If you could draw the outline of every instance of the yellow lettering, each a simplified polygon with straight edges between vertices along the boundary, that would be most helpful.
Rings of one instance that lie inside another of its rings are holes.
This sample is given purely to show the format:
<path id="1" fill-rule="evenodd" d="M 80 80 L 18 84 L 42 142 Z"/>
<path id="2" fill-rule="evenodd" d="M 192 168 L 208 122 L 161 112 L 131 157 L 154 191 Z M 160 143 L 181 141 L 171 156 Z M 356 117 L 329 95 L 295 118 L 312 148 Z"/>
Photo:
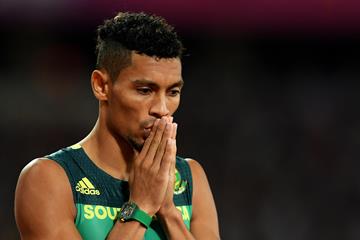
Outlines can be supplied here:
<path id="1" fill-rule="evenodd" d="M 121 210 L 121 208 L 112 207 L 98 206 L 89 205 L 85 205 L 83 206 L 84 210 L 84 217 L 89 220 L 94 218 L 95 217 L 98 219 L 102 220 L 108 217 L 112 220 L 114 220 L 116 219 L 118 214 Z"/>
<path id="2" fill-rule="evenodd" d="M 121 210 L 121 208 L 116 208 L 117 214 L 116 212 L 116 216 L 117 218 Z"/>
<path id="3" fill-rule="evenodd" d="M 98 219 L 102 219 L 101 220 L 106 218 L 107 216 L 107 212 L 105 208 L 106 207 L 100 206 L 96 206 L 95 209 L 95 215 Z"/>
<path id="4" fill-rule="evenodd" d="M 113 209 L 112 207 L 113 213 L 111 213 L 111 209 L 110 207 L 106 207 L 107 211 L 107 214 L 111 220 L 115 220 L 117 213 L 117 209 L 113 207 Z"/>
<path id="5" fill-rule="evenodd" d="M 86 219 L 90 219 L 94 218 L 94 216 L 93 207 L 90 205 L 84 205 L 84 212 L 85 212 L 84 216 Z"/>
<path id="6" fill-rule="evenodd" d="M 183 209 L 182 212 L 182 216 L 183 220 L 190 220 L 189 214 L 187 209 L 184 205 L 182 208 Z"/>
<path id="7" fill-rule="evenodd" d="M 182 219 L 185 220 L 190 220 L 190 218 L 188 210 L 186 206 L 176 206 L 176 208 L 180 211 L 182 215 Z"/>

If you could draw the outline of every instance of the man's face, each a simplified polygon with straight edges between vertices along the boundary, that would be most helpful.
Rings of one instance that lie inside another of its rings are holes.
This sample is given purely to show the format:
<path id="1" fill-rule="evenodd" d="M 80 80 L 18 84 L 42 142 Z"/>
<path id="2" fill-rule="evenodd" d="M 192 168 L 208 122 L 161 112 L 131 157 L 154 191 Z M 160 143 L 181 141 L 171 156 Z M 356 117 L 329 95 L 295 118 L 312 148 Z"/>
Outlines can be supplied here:
<path id="1" fill-rule="evenodd" d="M 180 93 L 183 83 L 181 73 L 181 60 L 176 58 L 170 59 L 157 59 L 144 55 L 132 53 L 132 64 L 121 71 L 117 79 L 109 85 L 109 92 L 107 118 L 109 127 L 114 131 L 117 136 L 123 138 L 139 151 L 142 147 L 151 130 L 155 120 L 164 116 L 171 116 L 178 108 L 180 101 Z"/>

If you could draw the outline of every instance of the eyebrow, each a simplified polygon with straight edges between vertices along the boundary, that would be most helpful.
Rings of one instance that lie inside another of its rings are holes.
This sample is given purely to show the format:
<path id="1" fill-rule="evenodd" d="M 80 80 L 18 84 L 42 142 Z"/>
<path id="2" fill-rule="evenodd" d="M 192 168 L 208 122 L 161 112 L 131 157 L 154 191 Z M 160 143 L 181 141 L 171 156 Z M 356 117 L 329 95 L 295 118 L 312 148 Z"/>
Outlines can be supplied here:
<path id="1" fill-rule="evenodd" d="M 135 80 L 132 80 L 133 84 L 138 85 L 147 85 L 153 87 L 159 88 L 159 85 L 153 81 L 146 79 L 139 79 Z M 182 78 L 181 79 L 173 84 L 169 87 L 168 86 L 169 90 L 171 88 L 177 87 L 182 88 L 184 84 L 184 82 Z"/>

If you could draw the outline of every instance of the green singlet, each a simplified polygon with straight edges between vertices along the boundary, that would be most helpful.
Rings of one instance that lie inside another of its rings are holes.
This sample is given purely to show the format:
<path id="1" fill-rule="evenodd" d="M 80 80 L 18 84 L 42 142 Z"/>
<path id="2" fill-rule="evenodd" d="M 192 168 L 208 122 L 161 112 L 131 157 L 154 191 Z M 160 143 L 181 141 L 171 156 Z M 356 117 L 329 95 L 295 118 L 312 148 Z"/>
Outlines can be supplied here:
<path id="1" fill-rule="evenodd" d="M 99 240 L 106 239 L 113 226 L 117 220 L 117 216 L 123 203 L 129 200 L 129 187 L 128 182 L 114 178 L 96 166 L 88 157 L 80 145 L 77 144 L 70 147 L 62 149 L 46 157 L 55 161 L 63 167 L 69 179 L 71 185 L 75 206 L 76 204 L 77 214 L 74 220 L 75 224 L 83 239 L 88 240 Z M 188 229 L 190 229 L 190 222 L 192 214 L 192 177 L 190 168 L 186 160 L 176 156 L 176 168 L 173 200 L 177 209 L 181 212 L 183 220 Z M 148 240 L 167 239 L 158 219 L 154 219 L 150 226 L 145 233 L 144 239 Z"/>

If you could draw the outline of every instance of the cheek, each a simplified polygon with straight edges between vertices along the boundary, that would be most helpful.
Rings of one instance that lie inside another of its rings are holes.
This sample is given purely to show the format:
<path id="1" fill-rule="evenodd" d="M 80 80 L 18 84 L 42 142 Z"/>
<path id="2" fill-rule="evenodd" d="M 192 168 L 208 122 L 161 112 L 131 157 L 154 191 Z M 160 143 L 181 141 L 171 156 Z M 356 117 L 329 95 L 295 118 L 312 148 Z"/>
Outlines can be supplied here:
<path id="1" fill-rule="evenodd" d="M 111 103 L 110 101 L 109 113 L 111 121 L 117 128 L 120 128 L 126 131 L 125 129 L 134 128 L 138 123 L 141 119 L 141 114 L 143 106 L 142 106 L 141 102 L 139 102 L 134 99 L 124 96 L 121 95 L 116 98 L 112 99 Z"/>
<path id="2" fill-rule="evenodd" d="M 127 90 L 120 90 L 114 91 L 114 96 L 111 103 L 113 106 L 112 108 L 119 114 L 124 115 L 123 117 L 127 118 L 137 114 L 140 104 L 140 102 L 127 88 L 123 88 Z"/>
<path id="3" fill-rule="evenodd" d="M 110 120 L 110 126 L 109 126 L 116 135 L 125 139 L 131 138 L 131 139 L 135 138 L 139 135 L 138 130 L 139 132 L 140 119 L 138 111 L 132 107 L 128 105 L 118 105 L 118 108 L 114 111 L 113 109 L 113 111 L 109 120 Z"/>
<path id="4" fill-rule="evenodd" d="M 124 124 L 129 125 L 131 125 L 135 123 L 139 120 L 141 116 L 141 112 L 142 104 L 140 103 L 135 104 L 134 102 L 129 103 L 127 102 L 122 102 L 117 105 L 116 113 L 117 113 L 116 119 Z"/>

